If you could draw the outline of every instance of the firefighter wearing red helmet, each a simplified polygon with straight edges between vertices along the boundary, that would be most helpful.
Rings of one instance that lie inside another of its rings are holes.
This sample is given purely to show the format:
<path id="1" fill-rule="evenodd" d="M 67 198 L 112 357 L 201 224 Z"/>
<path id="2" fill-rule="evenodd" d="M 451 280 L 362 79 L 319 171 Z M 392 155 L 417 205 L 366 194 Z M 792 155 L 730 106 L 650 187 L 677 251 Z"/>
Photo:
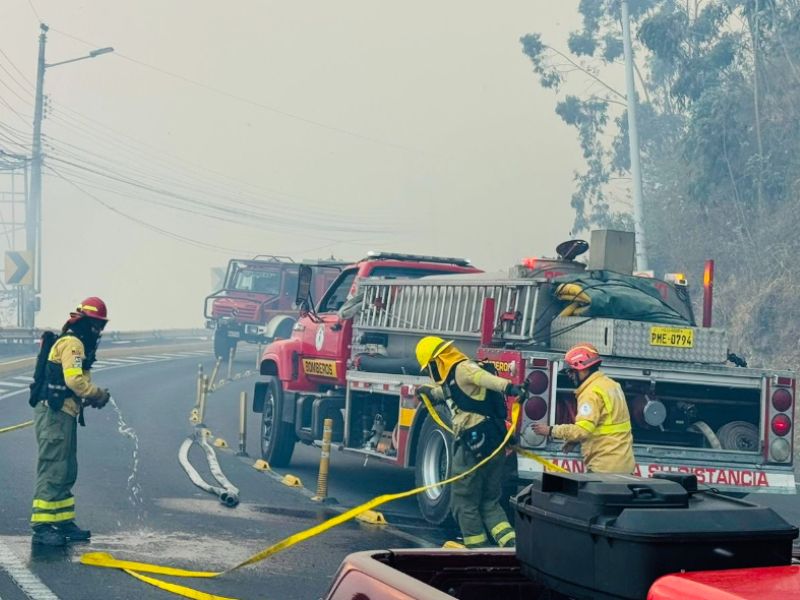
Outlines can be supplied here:
<path id="1" fill-rule="evenodd" d="M 31 520 L 33 531 L 32 541 L 36 544 L 59 546 L 74 541 L 89 540 L 91 533 L 75 525 L 75 500 L 71 490 L 77 478 L 77 423 L 83 424 L 83 409 L 87 406 L 102 408 L 110 399 L 109 391 L 92 384 L 90 371 L 102 331 L 108 320 L 107 307 L 99 297 L 89 297 L 73 311 L 49 351 L 41 385 L 38 389 L 38 396 L 33 397 L 36 435 L 38 446 L 37 478 L 35 487 Z"/>
<path id="2" fill-rule="evenodd" d="M 539 434 L 566 441 L 565 448 L 580 443 L 586 469 L 590 472 L 601 473 L 633 473 L 635 466 L 630 417 L 624 393 L 619 384 L 600 370 L 602 360 L 597 349 L 592 344 L 582 343 L 574 346 L 566 353 L 564 370 L 576 386 L 577 410 L 575 423 L 550 426 L 540 423 L 535 425 L 534 430 Z"/>

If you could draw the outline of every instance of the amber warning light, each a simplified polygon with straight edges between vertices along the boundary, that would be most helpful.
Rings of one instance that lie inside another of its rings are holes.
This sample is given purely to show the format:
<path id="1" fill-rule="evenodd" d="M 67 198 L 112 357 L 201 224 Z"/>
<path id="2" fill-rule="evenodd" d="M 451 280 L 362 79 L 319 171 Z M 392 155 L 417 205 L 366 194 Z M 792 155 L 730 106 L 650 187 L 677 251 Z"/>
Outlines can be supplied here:
<path id="1" fill-rule="evenodd" d="M 703 300 L 703 320 L 702 325 L 707 328 L 712 326 L 713 285 L 714 279 L 714 260 L 707 260 L 705 266 L 703 280 L 703 287 L 704 291 Z"/>

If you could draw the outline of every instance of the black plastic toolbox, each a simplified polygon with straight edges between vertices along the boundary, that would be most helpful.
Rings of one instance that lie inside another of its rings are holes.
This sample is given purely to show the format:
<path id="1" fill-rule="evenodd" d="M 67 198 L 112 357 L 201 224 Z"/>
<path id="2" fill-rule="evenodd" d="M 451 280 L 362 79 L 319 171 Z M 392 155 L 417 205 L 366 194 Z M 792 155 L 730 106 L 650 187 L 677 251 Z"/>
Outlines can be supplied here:
<path id="1" fill-rule="evenodd" d="M 771 509 L 711 492 L 689 492 L 696 481 L 642 478 L 623 475 L 545 473 L 540 481 L 528 486 L 512 500 L 516 515 L 517 556 L 526 575 L 551 589 L 579 599 L 644 599 L 652 583 L 660 576 L 674 572 L 786 565 L 791 564 L 792 542 L 798 535 L 798 529 L 785 521 Z"/>

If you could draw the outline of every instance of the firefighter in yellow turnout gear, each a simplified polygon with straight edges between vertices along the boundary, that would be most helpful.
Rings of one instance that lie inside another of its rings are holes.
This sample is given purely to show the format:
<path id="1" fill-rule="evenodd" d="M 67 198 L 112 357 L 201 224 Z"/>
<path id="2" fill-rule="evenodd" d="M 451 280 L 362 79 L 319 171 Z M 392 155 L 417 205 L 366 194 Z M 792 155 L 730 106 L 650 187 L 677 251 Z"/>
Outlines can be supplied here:
<path id="1" fill-rule="evenodd" d="M 565 448 L 579 442 L 587 471 L 598 473 L 633 473 L 635 469 L 630 417 L 625 396 L 619 384 L 599 370 L 601 359 L 595 347 L 590 344 L 577 344 L 565 354 L 565 370 L 576 386 L 577 412 L 575 423 L 550 426 L 540 423 L 535 425 L 534 430 L 539 434 L 566 441 Z"/>
<path id="2" fill-rule="evenodd" d="M 520 394 L 520 388 L 486 370 L 457 349 L 452 342 L 433 336 L 422 338 L 416 348 L 416 355 L 422 371 L 429 374 L 437 386 L 421 386 L 419 391 L 425 393 L 436 402 L 448 404 L 455 438 L 452 475 L 463 473 L 492 452 L 502 441 L 505 434 L 505 394 L 515 396 Z M 515 532 L 499 502 L 502 488 L 503 468 L 505 457 L 502 452 L 475 473 L 451 484 L 451 511 L 457 521 L 466 547 L 488 546 L 487 531 L 500 547 L 515 546 Z"/>
<path id="3" fill-rule="evenodd" d="M 71 490 L 77 478 L 77 423 L 83 424 L 83 407 L 103 408 L 110 398 L 109 392 L 94 385 L 89 372 L 101 332 L 107 320 L 106 305 L 98 298 L 88 298 L 73 313 L 50 350 L 40 387 L 31 390 L 34 405 L 36 439 L 38 444 L 37 476 L 32 509 L 31 523 L 33 530 L 32 543 L 59 546 L 71 541 L 89 540 L 91 533 L 75 525 L 75 500 Z"/>

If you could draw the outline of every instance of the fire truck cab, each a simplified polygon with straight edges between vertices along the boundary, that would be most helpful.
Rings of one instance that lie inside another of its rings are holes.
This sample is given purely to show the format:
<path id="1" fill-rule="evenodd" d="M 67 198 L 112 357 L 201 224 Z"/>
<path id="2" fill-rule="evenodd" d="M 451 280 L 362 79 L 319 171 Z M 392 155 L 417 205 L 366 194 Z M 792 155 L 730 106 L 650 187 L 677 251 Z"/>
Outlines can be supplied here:
<path id="1" fill-rule="evenodd" d="M 295 321 L 296 309 L 294 305 L 298 274 L 297 265 L 289 256 L 259 255 L 251 259 L 233 259 L 229 261 L 222 288 L 205 298 L 204 313 L 207 328 L 214 330 L 214 351 L 217 358 L 228 359 L 239 341 L 266 345 L 272 339 L 289 337 Z M 325 290 L 338 274 L 341 263 L 332 260 L 316 263 L 313 270 L 313 284 L 319 293 Z"/>
<path id="2" fill-rule="evenodd" d="M 360 282 L 367 278 L 378 281 L 407 280 L 426 276 L 480 272 L 465 259 L 380 252 L 371 252 L 364 259 L 343 269 L 315 306 L 310 289 L 311 272 L 301 267 L 296 302 L 302 306 L 301 318 L 294 324 L 290 338 L 273 341 L 264 349 L 259 372 L 267 377 L 255 386 L 253 410 L 262 415 L 261 450 L 263 458 L 274 466 L 288 466 L 296 442 L 313 443 L 321 438 L 324 418 L 332 418 L 334 423 L 334 439 L 341 441 L 344 425 L 343 413 L 353 334 L 353 312 L 361 309 L 363 296 L 359 292 Z"/>

